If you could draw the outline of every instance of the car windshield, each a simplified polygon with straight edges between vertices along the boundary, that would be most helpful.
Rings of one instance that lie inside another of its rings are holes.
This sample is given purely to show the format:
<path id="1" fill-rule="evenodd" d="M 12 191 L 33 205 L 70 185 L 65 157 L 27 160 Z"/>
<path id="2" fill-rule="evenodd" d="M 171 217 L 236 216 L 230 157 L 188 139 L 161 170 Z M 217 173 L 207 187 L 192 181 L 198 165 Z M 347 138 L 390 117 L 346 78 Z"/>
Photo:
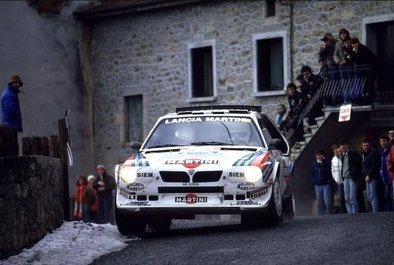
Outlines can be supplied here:
<path id="1" fill-rule="evenodd" d="M 168 118 L 161 121 L 156 127 L 154 131 L 147 140 L 143 149 L 149 148 L 170 147 L 192 145 L 212 145 L 257 146 L 265 147 L 257 128 L 255 124 L 251 118 L 245 117 L 217 116 L 193 116 L 187 117 Z"/>

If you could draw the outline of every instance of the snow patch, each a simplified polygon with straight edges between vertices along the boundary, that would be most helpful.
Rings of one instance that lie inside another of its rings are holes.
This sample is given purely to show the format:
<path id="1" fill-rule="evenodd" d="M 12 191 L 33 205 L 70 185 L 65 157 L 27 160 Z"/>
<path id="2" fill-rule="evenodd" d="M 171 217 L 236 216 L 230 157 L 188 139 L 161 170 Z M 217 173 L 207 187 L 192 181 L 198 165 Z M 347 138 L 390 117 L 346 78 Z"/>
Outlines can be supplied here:
<path id="1" fill-rule="evenodd" d="M 139 240 L 139 238 L 127 238 L 119 233 L 116 226 L 108 224 L 102 225 L 79 222 L 65 222 L 61 227 L 48 234 L 30 249 L 24 249 L 20 254 L 10 257 L 6 260 L 0 262 L 1 265 L 9 265 L 30 264 L 35 265 L 54 264 L 65 265 L 69 264 L 82 265 L 90 264 L 94 259 L 106 254 L 120 250 L 126 247 L 128 241 Z"/>

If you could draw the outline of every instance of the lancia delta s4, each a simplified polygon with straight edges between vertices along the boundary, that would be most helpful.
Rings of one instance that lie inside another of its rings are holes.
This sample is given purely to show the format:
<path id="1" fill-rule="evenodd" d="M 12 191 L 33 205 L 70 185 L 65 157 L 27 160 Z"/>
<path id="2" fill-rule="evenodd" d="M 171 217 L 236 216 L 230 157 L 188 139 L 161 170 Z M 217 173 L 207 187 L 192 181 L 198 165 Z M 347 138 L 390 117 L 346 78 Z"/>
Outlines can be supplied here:
<path id="1" fill-rule="evenodd" d="M 131 146 L 134 150 L 133 156 L 123 163 L 116 166 L 115 173 L 117 183 L 115 215 L 119 232 L 126 235 L 143 233 L 147 224 L 153 231 L 162 232 L 169 230 L 173 219 L 193 218 L 198 214 L 241 214 L 241 224 L 247 226 L 267 223 L 276 224 L 282 220 L 284 215 L 292 217 L 294 213 L 294 204 L 290 174 L 289 147 L 285 138 L 279 131 L 272 120 L 257 106 L 216 106 L 177 108 L 176 112 L 160 117 L 143 143 L 132 142 Z"/>

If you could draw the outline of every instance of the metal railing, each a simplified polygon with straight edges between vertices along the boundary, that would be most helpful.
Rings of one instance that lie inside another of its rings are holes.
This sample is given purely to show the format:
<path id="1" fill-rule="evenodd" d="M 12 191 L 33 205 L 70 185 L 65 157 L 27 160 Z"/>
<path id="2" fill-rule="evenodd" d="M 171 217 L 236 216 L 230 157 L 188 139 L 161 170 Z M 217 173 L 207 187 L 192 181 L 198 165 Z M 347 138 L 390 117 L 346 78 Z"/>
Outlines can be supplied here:
<path id="1" fill-rule="evenodd" d="M 323 81 L 315 94 L 308 102 L 299 115 L 295 128 L 291 128 L 286 135 L 289 142 L 294 144 L 296 140 L 294 140 L 296 128 L 303 125 L 304 120 L 318 104 L 321 105 L 339 105 L 344 103 L 351 102 L 361 105 L 366 104 L 370 104 L 369 100 L 371 98 L 369 86 L 373 86 L 374 80 L 374 74 L 371 70 L 371 65 L 359 65 L 357 66 L 344 66 L 333 69 L 323 69 L 318 75 Z"/>

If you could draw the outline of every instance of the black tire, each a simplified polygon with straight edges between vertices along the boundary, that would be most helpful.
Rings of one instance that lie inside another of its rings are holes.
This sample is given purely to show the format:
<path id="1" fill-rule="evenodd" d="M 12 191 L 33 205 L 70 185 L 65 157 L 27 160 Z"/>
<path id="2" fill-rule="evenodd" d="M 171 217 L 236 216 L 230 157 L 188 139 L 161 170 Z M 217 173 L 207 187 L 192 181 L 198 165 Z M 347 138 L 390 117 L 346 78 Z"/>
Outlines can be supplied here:
<path id="1" fill-rule="evenodd" d="M 151 216 L 148 220 L 148 224 L 149 230 L 155 233 L 162 234 L 164 234 L 168 232 L 169 231 L 171 226 L 172 220 L 170 217 L 166 216 Z"/>
<path id="2" fill-rule="evenodd" d="M 277 179 L 272 186 L 272 191 L 270 200 L 268 208 L 268 212 L 266 215 L 265 220 L 268 225 L 278 225 L 283 219 L 283 204 L 279 181 Z"/>
<path id="3" fill-rule="evenodd" d="M 119 209 L 115 208 L 116 225 L 117 225 L 118 230 L 122 235 L 126 235 L 128 236 L 132 235 L 137 236 L 141 236 L 144 234 L 146 226 L 146 220 L 147 219 L 142 216 L 135 216 L 126 214 L 121 212 Z"/>
<path id="4" fill-rule="evenodd" d="M 284 200 L 283 201 L 283 218 L 286 220 L 291 220 L 294 218 L 295 212 L 295 207 L 294 200 L 293 196 L 290 196 Z"/>
<path id="5" fill-rule="evenodd" d="M 241 214 L 241 225 L 245 228 L 255 228 L 257 227 L 262 224 L 259 222 L 261 219 L 259 215 L 255 213 L 245 213 Z"/>

